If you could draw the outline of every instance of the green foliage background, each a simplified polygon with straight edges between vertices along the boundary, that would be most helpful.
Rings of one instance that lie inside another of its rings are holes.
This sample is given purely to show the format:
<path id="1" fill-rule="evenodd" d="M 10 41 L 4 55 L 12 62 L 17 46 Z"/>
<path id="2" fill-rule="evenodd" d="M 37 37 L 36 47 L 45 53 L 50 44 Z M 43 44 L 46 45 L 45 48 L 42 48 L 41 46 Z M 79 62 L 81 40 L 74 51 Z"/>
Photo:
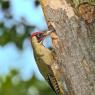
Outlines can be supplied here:
<path id="1" fill-rule="evenodd" d="M 50 88 L 47 83 L 43 80 L 38 80 L 35 76 L 34 74 L 33 77 L 29 80 L 26 81 L 22 80 L 20 76 L 18 71 L 17 70 L 13 70 L 8 76 L 0 76 L 0 95 L 54 95 L 53 91 Z M 33 29 L 32 30 L 36 27 L 35 26 L 31 26 L 23 24 L 25 23 L 24 19 L 22 19 L 22 23 L 17 23 L 24 26 L 24 34 L 18 35 L 16 31 L 17 26 L 15 25 L 14 25 L 10 28 L 6 27 L 3 21 L 0 21 L 0 45 L 3 46 L 10 42 L 14 42 L 19 49 L 22 50 L 23 50 L 23 47 L 22 47 L 24 39 L 26 39 L 28 37 L 28 33 L 29 29 Z M 12 18 L 12 16 L 11 15 L 7 13 L 9 6 L 9 2 L 6 0 L 0 0 L 0 8 L 2 9 L 5 14 L 6 21 L 11 20 Z"/>
<path id="2" fill-rule="evenodd" d="M 49 87 L 47 83 L 46 82 L 42 80 L 38 80 L 35 76 L 35 75 L 29 80 L 26 81 L 22 80 L 21 79 L 18 72 L 14 70 L 7 76 L 2 78 L 1 76 L 0 79 L 0 95 L 54 95 L 54 93 L 52 91 Z"/>

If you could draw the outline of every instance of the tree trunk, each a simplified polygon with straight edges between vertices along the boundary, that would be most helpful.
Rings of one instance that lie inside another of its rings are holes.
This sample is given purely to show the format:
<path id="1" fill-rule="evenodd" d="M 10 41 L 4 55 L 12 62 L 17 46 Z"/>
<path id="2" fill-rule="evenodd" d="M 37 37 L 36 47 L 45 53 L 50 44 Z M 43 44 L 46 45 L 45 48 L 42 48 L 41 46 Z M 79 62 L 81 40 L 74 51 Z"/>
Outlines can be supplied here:
<path id="1" fill-rule="evenodd" d="M 54 23 L 56 32 L 59 38 L 59 42 L 57 46 L 55 48 L 56 54 L 57 52 L 56 65 L 57 63 L 60 67 L 61 75 L 62 76 L 61 79 L 63 86 L 64 91 L 64 95 L 95 95 L 95 21 L 94 23 L 95 15 L 95 8 L 94 4 L 95 0 L 42 0 L 42 5 L 44 13 L 46 17 L 47 22 L 49 21 Z"/>

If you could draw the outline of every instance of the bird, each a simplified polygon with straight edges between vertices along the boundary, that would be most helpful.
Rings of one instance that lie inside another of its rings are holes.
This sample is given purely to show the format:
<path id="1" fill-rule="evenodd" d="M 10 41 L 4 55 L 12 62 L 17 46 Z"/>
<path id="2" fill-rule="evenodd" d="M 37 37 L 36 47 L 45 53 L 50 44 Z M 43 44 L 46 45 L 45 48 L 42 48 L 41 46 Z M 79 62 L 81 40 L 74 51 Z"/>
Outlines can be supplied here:
<path id="1" fill-rule="evenodd" d="M 36 62 L 40 72 L 45 79 L 49 84 L 52 89 L 56 94 L 57 95 L 64 95 L 62 94 L 61 93 L 60 88 L 58 82 L 56 78 L 56 74 L 55 76 L 53 69 L 54 62 L 52 50 L 49 49 L 52 47 L 52 43 L 51 42 L 49 45 L 49 40 L 52 42 L 52 37 L 51 39 L 49 35 L 50 35 L 52 31 L 48 31 L 46 32 L 36 32 L 32 34 L 30 38 L 32 45 L 34 56 Z M 47 44 L 46 42 L 48 42 L 48 46 Z"/>

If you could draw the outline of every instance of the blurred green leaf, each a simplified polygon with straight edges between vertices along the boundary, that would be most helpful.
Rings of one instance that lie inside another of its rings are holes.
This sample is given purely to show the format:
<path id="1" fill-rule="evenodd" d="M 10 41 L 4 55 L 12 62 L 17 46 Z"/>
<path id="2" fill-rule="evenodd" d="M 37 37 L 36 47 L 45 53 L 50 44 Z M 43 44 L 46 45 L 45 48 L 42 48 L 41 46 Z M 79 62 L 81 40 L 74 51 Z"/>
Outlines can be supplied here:
<path id="1" fill-rule="evenodd" d="M 2 82 L 2 86 L 0 90 L 0 95 L 33 95 L 33 93 L 37 93 L 37 95 L 54 95 L 54 92 L 51 90 L 46 82 L 42 80 L 38 80 L 35 76 L 34 74 L 33 76 L 30 80 L 24 81 L 20 79 L 20 81 L 19 82 L 17 85 L 14 85 L 12 82 L 12 78 L 18 75 L 19 79 L 20 78 L 19 75 L 19 73 L 17 71 L 13 70 L 10 75 L 9 74 L 6 78 L 6 81 L 4 82 Z"/>

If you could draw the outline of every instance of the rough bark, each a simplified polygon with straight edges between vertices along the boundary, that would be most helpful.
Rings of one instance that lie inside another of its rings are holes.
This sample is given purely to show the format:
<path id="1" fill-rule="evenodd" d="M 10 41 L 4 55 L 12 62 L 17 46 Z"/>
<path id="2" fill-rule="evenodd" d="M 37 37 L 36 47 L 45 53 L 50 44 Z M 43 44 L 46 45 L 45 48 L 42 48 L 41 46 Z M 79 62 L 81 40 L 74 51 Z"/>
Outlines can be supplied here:
<path id="1" fill-rule="evenodd" d="M 62 70 L 61 76 L 62 76 L 61 80 L 64 85 L 65 82 L 66 87 L 63 87 L 64 91 L 64 95 L 95 95 L 95 21 L 94 23 L 95 15 L 95 9 L 94 5 L 95 0 L 42 0 L 42 5 L 44 13 L 46 17 L 47 22 L 49 21 L 54 23 L 56 32 L 59 38 L 59 42 L 57 46 L 55 47 L 56 55 L 57 53 L 56 64 L 58 64 L 60 67 L 61 72 Z M 83 7 L 86 4 L 88 4 L 88 7 L 91 8 L 91 10 L 89 10 L 87 8 L 87 7 L 79 8 L 83 3 Z M 92 12 L 90 15 L 89 13 L 82 14 L 82 11 L 86 10 L 88 11 Z"/>

